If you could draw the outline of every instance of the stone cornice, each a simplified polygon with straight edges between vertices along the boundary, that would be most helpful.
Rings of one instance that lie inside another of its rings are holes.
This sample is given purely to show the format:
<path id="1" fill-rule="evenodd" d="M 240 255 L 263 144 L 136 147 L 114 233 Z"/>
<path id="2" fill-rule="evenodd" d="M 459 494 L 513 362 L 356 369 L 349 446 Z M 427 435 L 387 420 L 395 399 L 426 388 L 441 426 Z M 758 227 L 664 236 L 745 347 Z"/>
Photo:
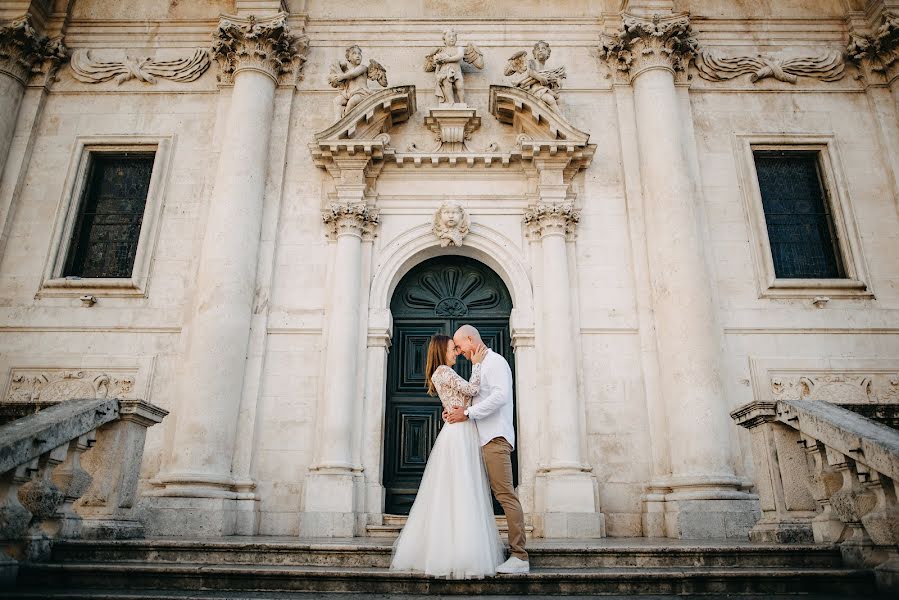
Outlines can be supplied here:
<path id="1" fill-rule="evenodd" d="M 580 218 L 580 211 L 574 207 L 573 203 L 564 202 L 562 203 L 540 203 L 526 209 L 524 215 L 524 223 L 530 235 L 540 239 L 549 235 L 561 235 L 567 238 L 573 235 L 575 227 Z"/>
<path id="2" fill-rule="evenodd" d="M 697 49 L 698 43 L 693 35 L 689 19 L 686 15 L 678 15 L 662 17 L 658 15 L 648 18 L 624 14 L 622 29 L 612 35 L 604 35 L 599 48 L 599 56 L 608 62 L 616 77 L 631 81 L 641 73 L 649 69 L 660 68 L 669 70 L 675 73 L 684 72 Z"/>
<path id="3" fill-rule="evenodd" d="M 362 202 L 357 203 L 349 202 L 347 203 L 333 203 L 326 209 L 322 210 L 322 218 L 331 239 L 335 239 L 342 235 L 352 235 L 360 237 L 373 235 L 375 229 L 379 221 L 379 210 Z"/>
<path id="4" fill-rule="evenodd" d="M 32 74 L 39 73 L 51 74 L 61 62 L 67 59 L 67 50 L 60 40 L 51 40 L 37 32 L 33 27 L 31 16 L 27 14 L 0 27 L 0 71 L 9 75 L 26 85 Z"/>
<path id="5" fill-rule="evenodd" d="M 308 46 L 308 38 L 302 33 L 295 35 L 291 33 L 287 23 L 287 13 L 280 13 L 273 16 L 264 18 L 228 16 L 223 16 L 213 36 L 212 52 L 220 66 L 220 82 L 232 84 L 235 73 L 245 69 L 257 70 L 268 75 L 279 83 L 284 79 L 288 84 L 300 80 Z"/>

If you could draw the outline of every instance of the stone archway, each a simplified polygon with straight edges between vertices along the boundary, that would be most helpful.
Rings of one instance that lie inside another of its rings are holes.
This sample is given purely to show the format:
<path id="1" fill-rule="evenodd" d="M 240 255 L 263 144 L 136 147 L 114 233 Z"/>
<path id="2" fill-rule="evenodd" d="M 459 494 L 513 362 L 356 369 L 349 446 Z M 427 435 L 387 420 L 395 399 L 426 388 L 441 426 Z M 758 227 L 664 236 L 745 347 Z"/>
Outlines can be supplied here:
<path id="1" fill-rule="evenodd" d="M 504 356 L 514 366 L 509 321 L 512 309 L 512 298 L 501 278 L 485 264 L 471 258 L 455 255 L 444 255 L 425 260 L 406 273 L 395 288 L 390 305 L 393 318 L 393 346 L 387 362 L 383 483 L 385 491 L 385 514 L 407 514 L 413 502 L 432 446 L 443 424 L 440 418 L 441 407 L 439 399 L 430 397 L 425 393 L 424 365 L 430 337 L 436 333 L 450 334 L 464 322 L 478 326 L 486 344 Z M 470 375 L 470 363 L 462 358 L 457 362 L 456 369 L 464 378 Z"/>

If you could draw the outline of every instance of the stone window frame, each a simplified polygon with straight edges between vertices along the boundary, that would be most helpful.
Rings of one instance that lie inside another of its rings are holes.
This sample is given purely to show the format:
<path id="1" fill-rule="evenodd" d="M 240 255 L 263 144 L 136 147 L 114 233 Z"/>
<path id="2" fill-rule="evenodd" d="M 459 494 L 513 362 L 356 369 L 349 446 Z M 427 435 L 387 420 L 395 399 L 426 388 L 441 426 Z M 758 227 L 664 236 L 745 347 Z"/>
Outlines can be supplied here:
<path id="1" fill-rule="evenodd" d="M 835 138 L 833 134 L 795 134 L 735 133 L 735 140 L 738 168 L 746 217 L 749 225 L 751 252 L 760 298 L 794 298 L 798 299 L 822 297 L 835 298 L 874 298 L 870 285 L 867 268 L 863 257 L 861 240 L 851 206 L 850 197 Z M 828 203 L 837 237 L 836 244 L 845 273 L 845 278 L 824 278 L 820 279 L 800 278 L 793 279 L 776 277 L 754 155 L 754 151 L 781 151 L 816 152 L 825 199 Z"/>
<path id="2" fill-rule="evenodd" d="M 156 245 L 173 153 L 174 135 L 105 135 L 101 136 L 78 136 L 75 140 L 74 150 L 70 161 L 51 239 L 51 245 L 40 288 L 36 297 L 79 297 L 85 295 L 109 297 L 147 297 L 153 250 Z M 131 277 L 123 278 L 76 278 L 63 276 L 67 256 L 71 248 L 71 239 L 86 189 L 91 156 L 95 154 L 113 154 L 123 152 L 154 152 L 154 158 L 141 227 Z"/>

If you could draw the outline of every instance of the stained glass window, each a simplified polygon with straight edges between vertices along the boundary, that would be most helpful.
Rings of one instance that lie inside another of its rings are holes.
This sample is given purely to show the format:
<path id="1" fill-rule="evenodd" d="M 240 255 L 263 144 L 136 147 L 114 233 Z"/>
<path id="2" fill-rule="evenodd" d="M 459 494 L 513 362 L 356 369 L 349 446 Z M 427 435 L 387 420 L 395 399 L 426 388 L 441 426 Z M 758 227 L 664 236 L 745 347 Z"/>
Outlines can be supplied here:
<path id="1" fill-rule="evenodd" d="M 92 153 L 89 159 L 88 173 L 63 275 L 87 278 L 126 278 L 131 277 L 145 208 L 155 153 L 139 153 Z"/>
<path id="2" fill-rule="evenodd" d="M 754 156 L 776 278 L 844 278 L 845 274 L 841 261 L 836 232 L 821 176 L 817 151 L 755 151 Z"/>

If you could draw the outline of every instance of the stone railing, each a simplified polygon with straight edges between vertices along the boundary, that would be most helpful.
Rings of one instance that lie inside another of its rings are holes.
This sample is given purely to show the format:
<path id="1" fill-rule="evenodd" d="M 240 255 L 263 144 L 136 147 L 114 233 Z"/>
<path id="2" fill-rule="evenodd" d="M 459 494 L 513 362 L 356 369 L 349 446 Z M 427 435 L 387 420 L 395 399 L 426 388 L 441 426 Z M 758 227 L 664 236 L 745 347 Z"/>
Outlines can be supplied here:
<path id="1" fill-rule="evenodd" d="M 880 587 L 899 589 L 899 503 L 896 496 L 899 483 L 899 432 L 841 407 L 822 401 L 783 400 L 774 402 L 756 401 L 743 406 L 730 414 L 736 423 L 750 430 L 757 488 L 763 516 L 749 535 L 753 541 L 838 543 L 846 563 L 852 566 L 874 567 Z"/>
<path id="2" fill-rule="evenodd" d="M 141 400 L 84 399 L 66 401 L 0 427 L 0 539 L 4 552 L 0 554 L 0 574 L 9 577 L 18 561 L 36 561 L 48 558 L 52 540 L 60 538 L 118 538 L 143 536 L 143 528 L 132 514 L 147 427 L 159 422 L 167 415 L 167 411 Z"/>

